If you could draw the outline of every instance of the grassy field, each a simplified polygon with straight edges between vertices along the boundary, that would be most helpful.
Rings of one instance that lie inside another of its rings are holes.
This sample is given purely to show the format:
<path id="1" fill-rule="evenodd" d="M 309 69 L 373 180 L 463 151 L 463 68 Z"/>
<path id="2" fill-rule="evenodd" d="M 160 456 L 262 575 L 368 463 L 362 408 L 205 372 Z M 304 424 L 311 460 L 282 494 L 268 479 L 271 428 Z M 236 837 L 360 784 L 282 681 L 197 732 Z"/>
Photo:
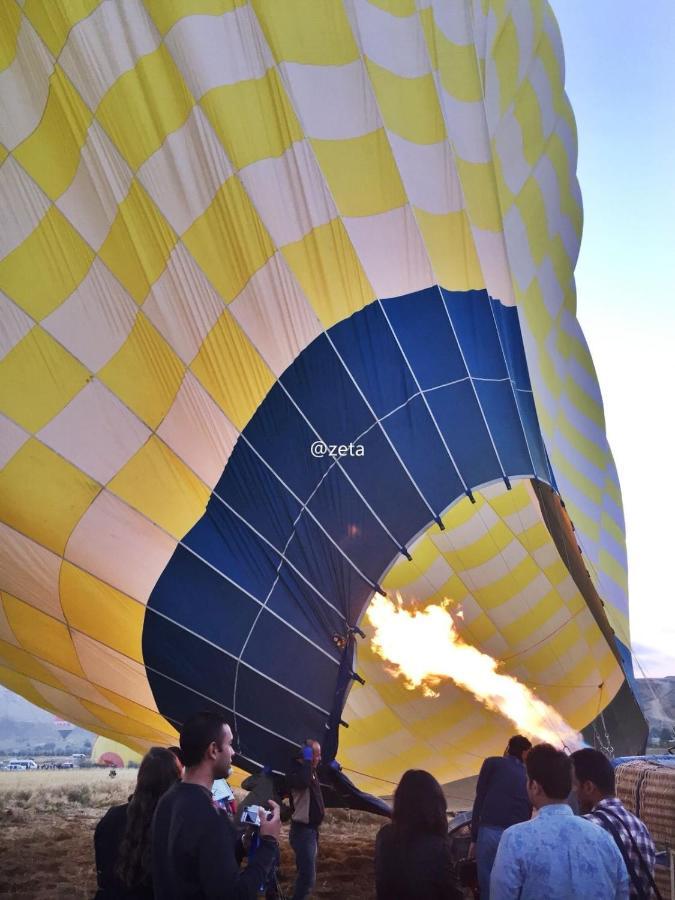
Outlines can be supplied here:
<path id="1" fill-rule="evenodd" d="M 0 772 L 0 897 L 16 900 L 78 900 L 93 897 L 96 889 L 93 847 L 93 832 L 97 822 L 109 806 L 124 802 L 132 791 L 136 775 L 136 770 L 119 770 L 116 779 L 110 779 L 106 769 Z M 322 831 L 316 897 L 325 900 L 372 900 L 374 893 L 373 851 L 375 835 L 385 820 L 368 814 L 337 810 L 328 812 Z M 282 835 L 282 883 L 286 889 L 292 885 L 294 864 L 286 829 Z"/>

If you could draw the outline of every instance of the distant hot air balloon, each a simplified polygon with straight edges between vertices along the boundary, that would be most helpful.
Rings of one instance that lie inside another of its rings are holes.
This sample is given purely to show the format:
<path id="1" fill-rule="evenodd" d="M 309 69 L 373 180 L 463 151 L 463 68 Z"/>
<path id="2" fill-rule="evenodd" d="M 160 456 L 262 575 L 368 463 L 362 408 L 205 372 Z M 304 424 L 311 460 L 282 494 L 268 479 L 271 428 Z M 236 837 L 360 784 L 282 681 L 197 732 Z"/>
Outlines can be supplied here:
<path id="1" fill-rule="evenodd" d="M 72 731 L 74 726 L 70 723 L 60 719 L 55 718 L 53 723 L 62 739 L 66 739 L 70 735 Z"/>
<path id="2" fill-rule="evenodd" d="M 0 681 L 30 700 L 135 750 L 173 742 L 183 719 L 204 706 L 222 711 L 237 732 L 240 766 L 285 768 L 299 741 L 315 735 L 365 789 L 385 794 L 408 766 L 427 767 L 443 782 L 474 773 L 484 755 L 500 751 L 512 725 L 448 682 L 430 699 L 393 680 L 361 635 L 365 611 L 378 587 L 424 603 L 449 597 L 461 605 L 459 632 L 610 752 L 632 753 L 643 745 L 647 729 L 632 692 L 624 527 L 618 479 L 606 437 L 600 389 L 577 315 L 573 273 L 582 229 L 574 119 L 564 90 L 561 36 L 548 3 L 456 0 L 193 0 L 54 3 L 4 5 L 0 14 L 0 415 L 0 588 Z"/>

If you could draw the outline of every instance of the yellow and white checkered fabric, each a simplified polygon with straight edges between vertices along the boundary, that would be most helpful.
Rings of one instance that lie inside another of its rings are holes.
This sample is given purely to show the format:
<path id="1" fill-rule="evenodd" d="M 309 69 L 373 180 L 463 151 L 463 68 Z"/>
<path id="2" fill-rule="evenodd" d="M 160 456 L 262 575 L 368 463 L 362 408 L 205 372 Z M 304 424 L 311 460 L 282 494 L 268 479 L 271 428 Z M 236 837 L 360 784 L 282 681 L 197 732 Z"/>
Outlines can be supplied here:
<path id="1" fill-rule="evenodd" d="M 555 474 L 612 625 L 628 644 L 624 531 L 617 475 L 606 440 L 601 399 L 591 359 L 576 318 L 573 272 L 582 231 L 574 121 L 564 90 L 561 37 L 546 1 L 466 0 L 3 0 L 0 4 L 0 560 L 0 681 L 32 700 L 94 731 L 138 748 L 174 739 L 174 732 L 158 712 L 143 667 L 141 640 L 144 604 L 180 538 L 200 516 L 239 434 L 279 375 L 319 333 L 375 300 L 439 283 L 451 290 L 487 287 L 491 295 L 519 307 L 537 408 Z M 463 524 L 464 506 L 453 508 L 447 544 L 428 535 L 416 561 L 422 581 L 465 598 L 467 635 L 504 657 L 561 625 L 554 642 L 520 656 L 514 669 L 527 679 L 565 678 L 571 685 L 605 680 L 604 707 L 618 687 L 619 675 L 579 598 L 568 584 L 551 542 L 512 527 L 506 507 L 525 495 L 522 485 L 508 500 L 487 494 Z M 353 692 L 350 705 L 367 730 L 346 739 L 346 748 L 364 767 L 393 732 L 410 741 L 444 733 L 447 721 L 415 720 L 415 701 L 377 673 L 369 662 L 370 688 Z M 485 716 L 462 696 L 453 697 L 468 740 L 480 755 Z M 593 716 L 597 697 L 560 692 L 560 711 Z M 473 545 L 449 540 L 478 516 L 485 528 Z"/>

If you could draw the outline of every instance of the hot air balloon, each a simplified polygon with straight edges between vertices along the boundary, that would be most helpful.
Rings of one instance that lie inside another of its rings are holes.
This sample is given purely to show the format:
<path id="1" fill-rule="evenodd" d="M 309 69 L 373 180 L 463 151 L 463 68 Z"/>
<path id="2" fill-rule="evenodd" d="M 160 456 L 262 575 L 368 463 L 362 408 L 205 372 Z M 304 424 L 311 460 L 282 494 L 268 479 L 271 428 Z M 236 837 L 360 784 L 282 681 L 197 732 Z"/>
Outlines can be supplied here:
<path id="1" fill-rule="evenodd" d="M 560 32 L 546 0 L 506 4 L 492 0 L 117 0 L 49 3 L 3 4 L 0 32 L 0 416 L 0 588 L 0 682 L 55 714 L 137 750 L 176 742 L 176 730 L 190 713 L 206 707 L 222 711 L 237 733 L 238 764 L 250 772 L 267 763 L 282 773 L 301 740 L 316 735 L 359 788 L 385 795 L 408 766 L 428 768 L 444 783 L 476 772 L 483 756 L 501 750 L 512 725 L 449 682 L 430 699 L 394 680 L 370 647 L 364 615 L 377 589 L 423 604 L 449 597 L 458 604 L 461 637 L 492 656 L 610 754 L 639 752 L 647 731 L 632 690 L 624 526 L 618 478 L 605 433 L 602 401 L 590 353 L 576 317 L 574 274 L 582 227 L 574 118 L 565 91 Z"/>

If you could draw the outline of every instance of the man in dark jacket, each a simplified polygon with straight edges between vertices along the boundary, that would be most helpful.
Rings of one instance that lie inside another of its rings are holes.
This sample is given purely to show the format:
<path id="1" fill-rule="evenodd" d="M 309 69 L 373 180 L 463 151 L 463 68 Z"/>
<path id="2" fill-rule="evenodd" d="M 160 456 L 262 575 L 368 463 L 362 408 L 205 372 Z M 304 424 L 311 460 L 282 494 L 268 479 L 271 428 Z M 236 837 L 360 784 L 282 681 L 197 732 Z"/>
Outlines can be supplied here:
<path id="1" fill-rule="evenodd" d="M 276 857 L 280 830 L 279 806 L 270 801 L 273 812 L 271 819 L 261 814 L 260 840 L 254 856 L 243 870 L 238 867 L 244 852 L 235 828 L 229 817 L 213 804 L 211 792 L 214 779 L 229 777 L 234 750 L 232 744 L 233 736 L 229 725 L 218 715 L 207 712 L 191 717 L 182 727 L 180 743 L 186 766 L 183 780 L 175 785 L 160 799 L 153 819 L 152 836 L 153 884 L 156 900 L 207 900 L 252 900 L 257 896 L 259 887 L 266 881 Z"/>
<path id="2" fill-rule="evenodd" d="M 318 849 L 318 831 L 324 816 L 324 803 L 317 771 L 321 758 L 321 746 L 316 740 L 308 739 L 302 748 L 298 757 L 292 761 L 287 780 L 291 795 L 292 815 L 290 834 L 290 843 L 295 853 L 297 876 L 292 900 L 305 900 L 310 894 L 316 879 L 316 861 Z"/>
<path id="3" fill-rule="evenodd" d="M 510 738 L 503 757 L 489 757 L 484 761 L 479 774 L 471 826 L 471 844 L 468 856 L 476 856 L 481 898 L 490 898 L 490 876 L 502 833 L 510 826 L 530 819 L 532 811 L 527 792 L 527 776 L 524 759 L 532 744 L 525 736 L 517 735 Z"/>

